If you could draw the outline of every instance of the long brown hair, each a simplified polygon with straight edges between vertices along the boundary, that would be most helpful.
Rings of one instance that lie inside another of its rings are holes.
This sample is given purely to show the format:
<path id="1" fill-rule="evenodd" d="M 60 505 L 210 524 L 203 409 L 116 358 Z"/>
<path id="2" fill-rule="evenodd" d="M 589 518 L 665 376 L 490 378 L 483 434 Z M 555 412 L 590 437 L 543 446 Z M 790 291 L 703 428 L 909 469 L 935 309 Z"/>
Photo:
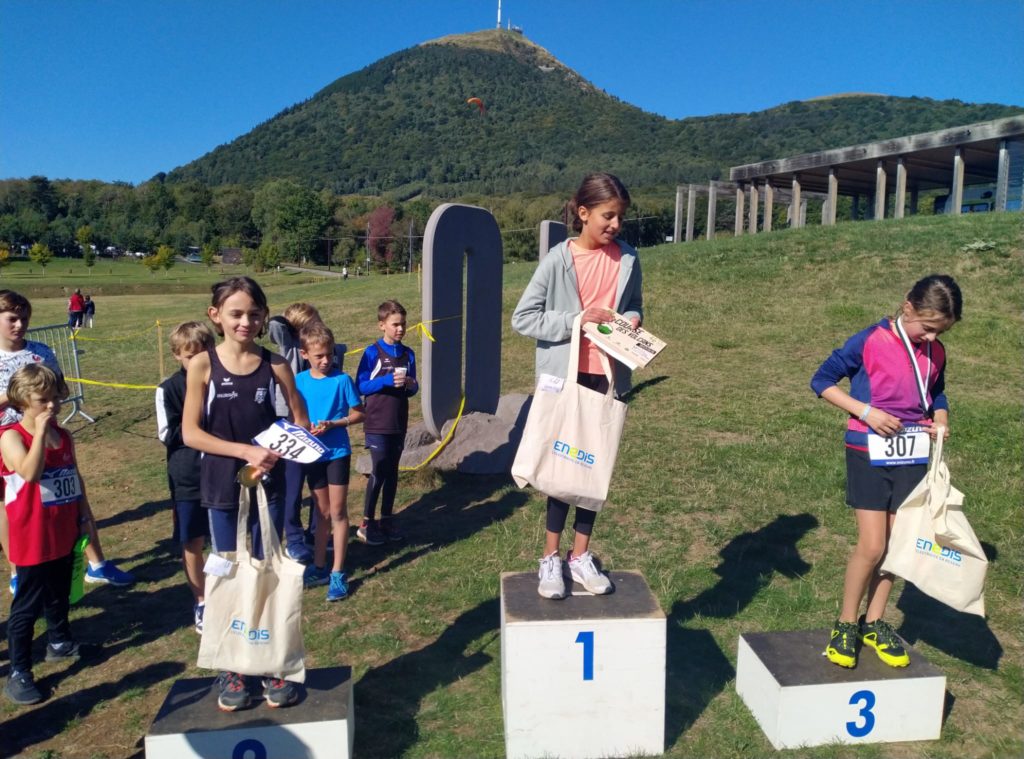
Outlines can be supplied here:
<path id="1" fill-rule="evenodd" d="M 932 274 L 917 281 L 907 294 L 906 300 L 917 313 L 933 313 L 951 323 L 960 322 L 962 315 L 962 294 L 959 286 L 951 276 L 947 275 Z"/>
<path id="2" fill-rule="evenodd" d="M 582 232 L 583 223 L 578 214 L 578 210 L 581 206 L 589 209 L 595 206 L 610 200 L 620 200 L 626 208 L 631 204 L 631 199 L 628 191 L 623 184 L 616 176 L 606 173 L 592 173 L 585 176 L 575 194 L 566 204 L 563 211 L 563 219 L 567 226 L 571 225 L 576 233 Z"/>

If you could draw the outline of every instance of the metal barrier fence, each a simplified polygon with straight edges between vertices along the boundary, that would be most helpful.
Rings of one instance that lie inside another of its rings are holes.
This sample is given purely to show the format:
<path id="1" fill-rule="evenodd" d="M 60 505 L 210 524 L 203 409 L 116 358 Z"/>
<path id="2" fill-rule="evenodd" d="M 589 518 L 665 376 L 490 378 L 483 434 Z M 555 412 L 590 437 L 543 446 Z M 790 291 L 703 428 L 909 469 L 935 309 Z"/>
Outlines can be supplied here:
<path id="1" fill-rule="evenodd" d="M 83 410 L 84 400 L 84 384 L 76 381 L 81 375 L 77 345 L 74 331 L 64 323 L 28 329 L 25 338 L 46 344 L 54 352 L 61 370 L 66 379 L 70 394 L 63 404 L 70 404 L 72 408 L 71 413 L 61 422 L 65 424 L 78 414 L 89 422 L 96 421 Z"/>

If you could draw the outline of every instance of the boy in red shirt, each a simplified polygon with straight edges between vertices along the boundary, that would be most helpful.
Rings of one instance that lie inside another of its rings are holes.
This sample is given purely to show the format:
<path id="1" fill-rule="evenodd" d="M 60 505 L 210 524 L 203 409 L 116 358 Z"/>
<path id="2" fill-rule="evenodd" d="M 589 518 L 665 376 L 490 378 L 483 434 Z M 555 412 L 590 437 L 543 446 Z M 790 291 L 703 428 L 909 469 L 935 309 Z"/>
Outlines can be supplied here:
<path id="1" fill-rule="evenodd" d="M 19 584 L 8 622 L 8 644 L 11 670 L 3 693 L 17 704 L 34 704 L 44 699 L 32 676 L 31 649 L 34 623 L 42 613 L 48 626 L 47 662 L 79 657 L 79 647 L 72 637 L 68 618 L 73 546 L 92 516 L 78 471 L 71 434 L 59 427 L 55 417 L 68 388 L 52 370 L 40 364 L 30 364 L 14 372 L 7 393 L 9 403 L 23 414 L 23 418 L 0 433 L 0 470 L 6 486 L 6 508 L 11 538 L 11 558 L 18 569 Z"/>

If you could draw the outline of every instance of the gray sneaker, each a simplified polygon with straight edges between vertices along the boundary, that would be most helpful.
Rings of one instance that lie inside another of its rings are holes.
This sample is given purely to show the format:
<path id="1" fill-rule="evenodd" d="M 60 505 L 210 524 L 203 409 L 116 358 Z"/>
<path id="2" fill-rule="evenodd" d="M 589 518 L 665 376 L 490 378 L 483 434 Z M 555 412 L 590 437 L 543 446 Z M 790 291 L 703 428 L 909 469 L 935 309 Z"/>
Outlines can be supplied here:
<path id="1" fill-rule="evenodd" d="M 17 704 L 28 705 L 38 703 L 43 700 L 43 696 L 36 685 L 32 673 L 28 672 L 11 672 L 4 689 L 5 696 L 11 701 Z"/>
<path id="2" fill-rule="evenodd" d="M 570 572 L 574 581 L 582 585 L 589 592 L 595 595 L 602 595 L 612 593 L 615 588 L 608 577 L 599 571 L 595 565 L 591 553 L 587 551 L 580 555 L 572 558 L 568 561 Z"/>
<path id="3" fill-rule="evenodd" d="M 545 598 L 552 599 L 563 599 L 566 595 L 566 591 L 562 571 L 562 561 L 557 552 L 544 557 L 540 561 L 538 594 Z"/>

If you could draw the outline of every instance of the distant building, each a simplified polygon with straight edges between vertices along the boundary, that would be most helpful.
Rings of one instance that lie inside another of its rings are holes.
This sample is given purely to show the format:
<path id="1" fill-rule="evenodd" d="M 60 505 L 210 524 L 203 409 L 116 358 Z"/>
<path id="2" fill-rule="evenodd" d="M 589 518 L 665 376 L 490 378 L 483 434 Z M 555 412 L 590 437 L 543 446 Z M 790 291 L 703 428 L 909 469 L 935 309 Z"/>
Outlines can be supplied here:
<path id="1" fill-rule="evenodd" d="M 219 253 L 222 264 L 242 264 L 242 252 L 241 248 L 235 247 L 225 247 L 220 249 Z"/>

